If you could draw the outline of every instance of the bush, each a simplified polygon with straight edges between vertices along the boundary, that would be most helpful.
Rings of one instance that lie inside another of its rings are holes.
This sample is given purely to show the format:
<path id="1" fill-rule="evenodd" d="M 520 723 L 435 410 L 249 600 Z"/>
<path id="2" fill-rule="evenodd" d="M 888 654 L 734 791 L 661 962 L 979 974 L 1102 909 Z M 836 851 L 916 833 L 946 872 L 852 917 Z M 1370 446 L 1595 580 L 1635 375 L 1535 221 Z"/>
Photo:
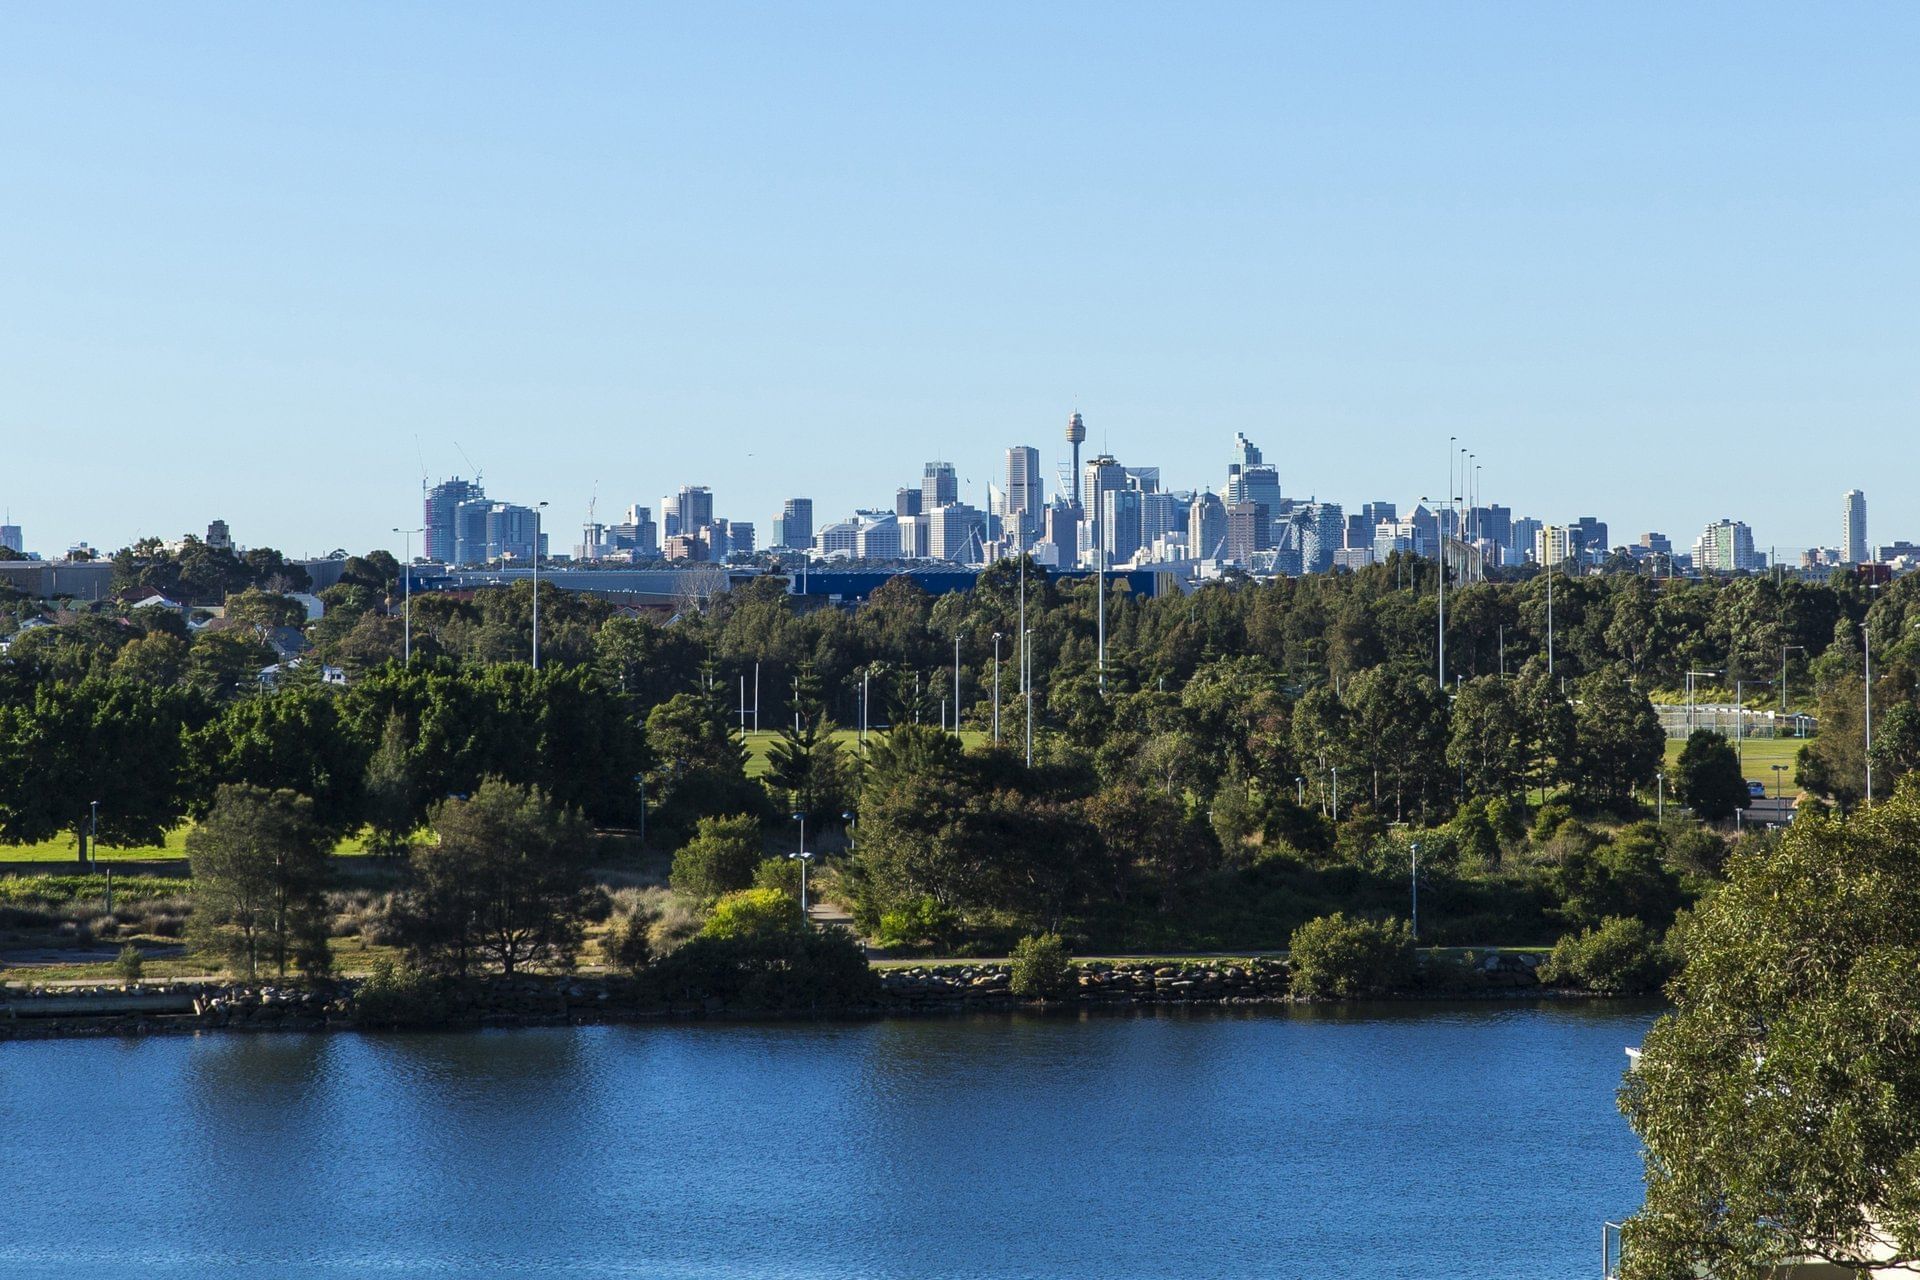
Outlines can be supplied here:
<path id="1" fill-rule="evenodd" d="M 1579 987 L 1596 993 L 1639 994 L 1657 990 L 1671 970 L 1668 955 L 1656 934 L 1641 920 L 1616 916 L 1607 918 L 1596 928 L 1562 936 L 1540 970 L 1540 978 L 1547 983 Z"/>
<path id="2" fill-rule="evenodd" d="M 1015 996 L 1028 999 L 1053 999 L 1065 996 L 1073 986 L 1075 977 L 1065 944 L 1056 933 L 1024 936 L 1013 947 L 1010 989 Z"/>
<path id="3" fill-rule="evenodd" d="M 798 900 L 800 889 L 800 868 L 797 860 L 779 854 L 762 860 L 754 871 L 753 887 L 778 890 Z"/>
<path id="4" fill-rule="evenodd" d="M 652 960 L 653 954 L 649 931 L 652 921 L 639 911 L 613 917 L 600 942 L 601 957 L 608 966 L 632 974 L 637 974 L 646 968 Z"/>
<path id="5" fill-rule="evenodd" d="M 446 1008 L 440 987 L 431 977 L 411 968 L 399 968 L 390 959 L 382 958 L 375 962 L 370 976 L 361 983 L 354 1004 L 354 1019 L 358 1025 L 377 1027 L 399 1027 L 433 1025 L 445 1020 Z"/>
<path id="6" fill-rule="evenodd" d="M 1410 985 L 1413 975 L 1414 943 L 1407 923 L 1393 919 L 1377 924 L 1338 912 L 1303 923 L 1293 934 L 1290 943 L 1291 986 L 1294 996 L 1311 999 L 1345 999 L 1381 994 Z"/>
<path id="7" fill-rule="evenodd" d="M 723 939 L 769 940 L 791 936 L 804 930 L 804 922 L 797 901 L 779 890 L 759 888 L 728 893 L 719 900 L 700 931 L 700 937 Z"/>
<path id="8" fill-rule="evenodd" d="M 723 817 L 701 817 L 693 838 L 675 854 L 669 879 L 674 890 L 700 902 L 711 902 L 725 894 L 751 887 L 762 858 L 763 846 L 759 822 L 748 814 Z"/>
<path id="9" fill-rule="evenodd" d="M 959 915 L 927 896 L 922 896 L 880 916 L 877 937 L 883 947 L 945 947 L 950 945 L 960 926 Z"/>
<path id="10" fill-rule="evenodd" d="M 1543 805 L 1536 813 L 1531 832 L 1532 840 L 1537 844 L 1545 844 L 1552 839 L 1562 825 L 1574 817 L 1572 807 L 1564 802 L 1554 801 Z"/>
<path id="11" fill-rule="evenodd" d="M 114 963 L 116 971 L 123 981 L 130 983 L 138 982 L 142 976 L 144 960 L 140 950 L 129 941 L 120 951 Z"/>
<path id="12" fill-rule="evenodd" d="M 879 984 L 858 941 L 840 928 L 719 936 L 704 933 L 656 964 L 651 972 L 663 998 L 676 1004 L 718 1000 L 729 1007 L 746 1010 L 794 1012 L 831 1012 L 873 1005 L 879 997 Z"/>

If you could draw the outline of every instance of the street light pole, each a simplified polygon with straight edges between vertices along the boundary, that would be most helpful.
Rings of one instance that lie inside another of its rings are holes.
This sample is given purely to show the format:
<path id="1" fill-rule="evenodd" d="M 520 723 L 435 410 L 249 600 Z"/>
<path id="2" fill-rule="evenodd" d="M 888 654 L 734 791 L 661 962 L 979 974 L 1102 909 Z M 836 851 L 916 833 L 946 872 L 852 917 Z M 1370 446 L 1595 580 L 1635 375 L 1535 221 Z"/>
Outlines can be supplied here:
<path id="1" fill-rule="evenodd" d="M 1865 700 L 1865 803 L 1869 808 L 1873 802 L 1873 770 L 1871 757 L 1872 733 L 1871 634 L 1864 620 L 1861 624 L 1863 639 L 1863 680 Z"/>
<path id="2" fill-rule="evenodd" d="M 961 685 L 961 636 L 957 633 L 954 639 L 954 680 L 953 703 L 953 730 L 957 737 L 960 731 Z"/>
<path id="3" fill-rule="evenodd" d="M 797 812 L 792 815 L 799 825 L 799 851 L 787 855 L 791 859 L 798 859 L 800 866 L 800 901 L 804 924 L 808 908 L 807 871 L 813 855 L 805 848 L 805 812 Z"/>
<path id="4" fill-rule="evenodd" d="M 425 533 L 424 529 L 404 529 L 396 527 L 392 531 L 404 533 L 405 539 L 405 561 L 403 565 L 403 665 L 410 666 L 411 654 L 410 583 L 412 558 L 411 549 L 411 535 L 416 532 Z"/>
<path id="5" fill-rule="evenodd" d="M 1657 775 L 1657 822 L 1664 823 L 1664 771 L 1659 771 Z"/>
<path id="6" fill-rule="evenodd" d="M 97 848 L 98 814 L 99 802 L 93 799 L 90 803 L 90 827 L 88 839 L 87 862 L 97 866 Z"/>
<path id="7" fill-rule="evenodd" d="M 997 747 L 1001 740 L 1000 701 L 1000 648 L 1003 634 L 996 630 L 992 636 L 994 644 L 993 669 L 992 724 L 993 744 Z"/>
<path id="8" fill-rule="evenodd" d="M 1032 644 L 1029 631 L 1026 641 L 1028 669 L 1027 676 L 1027 688 L 1025 696 L 1025 759 L 1027 767 L 1031 769 L 1033 762 L 1033 700 L 1034 696 L 1032 666 L 1033 660 Z"/>
<path id="9" fill-rule="evenodd" d="M 1806 647 L 1797 645 L 1781 645 L 1781 673 L 1779 690 L 1780 698 L 1780 710 L 1783 717 L 1787 711 L 1787 685 L 1788 681 L 1787 664 L 1787 655 L 1790 650 L 1804 651 Z"/>
<path id="10" fill-rule="evenodd" d="M 539 667 L 539 585 L 541 511 L 549 504 L 545 501 L 539 501 L 534 507 L 534 533 L 532 551 L 533 572 L 532 577 L 533 590 L 532 611 L 532 668 L 537 671 Z"/>
<path id="11" fill-rule="evenodd" d="M 1411 846 L 1411 931 L 1414 942 L 1418 942 L 1418 865 L 1419 841 L 1413 841 Z"/>

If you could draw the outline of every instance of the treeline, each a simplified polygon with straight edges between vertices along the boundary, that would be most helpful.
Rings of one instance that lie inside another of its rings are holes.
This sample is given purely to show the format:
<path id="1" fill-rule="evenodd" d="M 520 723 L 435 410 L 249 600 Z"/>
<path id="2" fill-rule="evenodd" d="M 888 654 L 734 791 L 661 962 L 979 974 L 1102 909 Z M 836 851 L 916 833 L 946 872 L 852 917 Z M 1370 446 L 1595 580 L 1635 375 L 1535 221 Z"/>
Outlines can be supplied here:
<path id="1" fill-rule="evenodd" d="M 1876 785 L 1920 764 L 1918 589 L 1908 577 L 1883 590 L 1749 578 L 1704 584 L 1619 576 L 1554 579 L 1542 578 L 1448 589 L 1446 688 L 1437 683 L 1434 566 L 1402 559 L 1355 574 L 1220 584 L 1151 600 L 1109 593 L 1107 664 L 1097 664 L 1094 584 L 1025 574 L 1036 761 L 1026 765 L 1018 635 L 1023 606 L 1019 565 L 993 565 L 970 592 L 933 597 L 902 576 L 854 610 L 797 599 L 767 578 L 658 619 L 542 587 L 540 671 L 531 670 L 531 585 L 412 599 L 412 666 L 403 665 L 398 564 L 377 555 L 353 562 L 307 634 L 322 661 L 348 670 L 345 688 L 321 683 L 312 661 L 263 690 L 244 663 L 216 664 L 175 619 L 98 617 L 18 635 L 0 671 L 0 836 L 21 841 L 87 829 L 96 799 L 104 844 L 143 842 L 207 807 L 222 782 L 301 793 L 332 832 L 369 828 L 377 845 L 401 849 L 437 804 L 494 778 L 529 786 L 601 826 L 647 824 L 655 847 L 679 848 L 705 819 L 746 817 L 777 843 L 799 812 L 841 857 L 825 879 L 873 932 L 902 943 L 964 947 L 1049 928 L 1108 945 L 1262 941 L 1328 909 L 1399 909 L 1419 842 L 1433 937 L 1549 939 L 1564 925 L 1626 914 L 1660 923 L 1721 860 L 1688 826 L 1644 827 L 1664 741 L 1651 702 L 1697 679 L 1771 699 L 1784 661 L 1792 702 L 1817 707 L 1823 728 L 1800 764 L 1801 782 L 1845 807 L 1864 789 L 1861 625 L 1874 644 Z M 262 644 L 269 628 L 298 624 L 256 586 L 229 598 L 229 644 Z M 1674 796 L 1713 818 L 1728 812 L 1725 762 L 1707 764 L 1720 800 L 1674 777 Z M 740 727 L 778 728 L 765 779 L 749 779 Z M 864 748 L 833 735 L 864 715 L 874 731 Z M 1001 743 L 991 746 L 997 653 Z M 1580 906 L 1583 892 L 1621 909 Z"/>

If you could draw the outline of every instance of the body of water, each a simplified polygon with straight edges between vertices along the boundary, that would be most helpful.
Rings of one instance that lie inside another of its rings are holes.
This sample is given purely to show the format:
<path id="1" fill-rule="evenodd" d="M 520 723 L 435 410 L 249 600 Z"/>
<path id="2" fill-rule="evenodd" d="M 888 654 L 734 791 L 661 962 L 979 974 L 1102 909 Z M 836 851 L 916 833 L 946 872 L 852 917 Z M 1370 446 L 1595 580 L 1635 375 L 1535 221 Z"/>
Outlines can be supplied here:
<path id="1" fill-rule="evenodd" d="M 567 1276 L 1117 1280 L 1124 1277 L 1367 1277 L 1534 1280 L 1598 1276 L 1601 1221 L 1630 1212 L 1641 1198 L 1636 1141 L 1613 1106 L 1625 1055 L 1656 1014 L 1640 1005 L 1491 1003 L 1117 1015 L 982 1017 L 849 1023 L 641 1026 L 377 1035 L 240 1035 L 0 1043 L 0 1277 Z"/>

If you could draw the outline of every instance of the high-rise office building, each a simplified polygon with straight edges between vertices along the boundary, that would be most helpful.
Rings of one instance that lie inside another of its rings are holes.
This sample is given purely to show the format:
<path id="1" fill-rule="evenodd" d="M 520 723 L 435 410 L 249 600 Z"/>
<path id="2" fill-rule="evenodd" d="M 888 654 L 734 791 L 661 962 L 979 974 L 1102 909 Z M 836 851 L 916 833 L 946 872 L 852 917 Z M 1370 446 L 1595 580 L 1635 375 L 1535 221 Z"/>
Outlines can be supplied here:
<path id="1" fill-rule="evenodd" d="M 962 564 L 981 563 L 988 534 L 986 513 L 965 504 L 951 502 L 940 505 L 922 517 L 927 523 L 927 555 L 932 558 Z"/>
<path id="2" fill-rule="evenodd" d="M 771 547 L 783 549 L 803 549 L 811 546 L 813 537 L 813 504 L 810 498 L 790 498 L 784 502 L 782 512 L 773 520 Z"/>
<path id="3" fill-rule="evenodd" d="M 1111 455 L 1101 454 L 1087 461 L 1081 476 L 1079 502 L 1088 528 L 1086 546 L 1097 548 L 1106 546 L 1101 527 L 1104 510 L 1104 493 L 1127 487 L 1125 469 Z"/>
<path id="4" fill-rule="evenodd" d="M 484 492 L 478 483 L 455 477 L 444 481 L 426 491 L 423 502 L 424 556 L 431 561 L 459 563 L 456 545 L 455 512 L 462 504 L 484 500 Z"/>
<path id="5" fill-rule="evenodd" d="M 1844 494 L 1843 529 L 1841 548 L 1844 563 L 1851 565 L 1864 563 L 1869 560 L 1866 524 L 1866 501 L 1863 491 L 1855 489 Z"/>
<path id="6" fill-rule="evenodd" d="M 1141 546 L 1142 499 L 1145 495 L 1137 488 L 1103 490 L 1100 529 L 1101 564 L 1108 566 L 1130 562 Z"/>
<path id="7" fill-rule="evenodd" d="M 1250 565 L 1256 552 L 1269 550 L 1272 546 L 1271 534 L 1273 526 L 1271 514 L 1263 503 L 1239 501 L 1226 504 L 1227 519 L 1226 558 L 1244 565 Z"/>
<path id="8" fill-rule="evenodd" d="M 529 564 L 535 554 L 537 514 L 532 508 L 506 503 L 490 503 L 485 508 L 485 560 L 490 561 L 512 561 Z M 543 532 L 537 536 L 543 544 L 546 538 Z M 539 554 L 545 555 L 544 545 Z"/>
<path id="9" fill-rule="evenodd" d="M 662 514 L 661 519 L 663 537 L 697 535 L 701 530 L 713 524 L 713 502 L 711 490 L 706 486 L 683 485 L 675 494 L 664 496 L 661 501 Z"/>
<path id="10" fill-rule="evenodd" d="M 957 474 L 952 464 L 942 461 L 930 461 L 924 466 L 922 484 L 922 511 L 929 513 L 936 507 L 955 503 L 959 501 Z"/>
<path id="11" fill-rule="evenodd" d="M 1027 547 L 1037 534 L 1038 515 L 1042 502 L 1039 451 L 1031 446 L 1013 446 L 1006 450 L 1006 473 L 1001 512 L 1007 536 L 1019 547 Z"/>
<path id="12" fill-rule="evenodd" d="M 11 523 L 0 524 L 0 546 L 17 554 L 24 554 L 25 550 L 22 527 Z"/>
<path id="13" fill-rule="evenodd" d="M 205 543 L 209 548 L 230 551 L 234 548 L 228 524 L 224 519 L 215 519 L 208 524 Z"/>
<path id="14" fill-rule="evenodd" d="M 918 488 L 903 488 L 896 490 L 894 511 L 896 515 L 904 517 L 922 515 L 924 510 L 922 491 Z"/>
<path id="15" fill-rule="evenodd" d="M 1208 491 L 1196 496 L 1189 510 L 1188 525 L 1188 541 L 1189 555 L 1197 559 L 1217 559 L 1222 556 L 1228 533 L 1228 518 L 1226 506 L 1218 495 Z"/>
<path id="16" fill-rule="evenodd" d="M 428 559 L 458 565 L 485 564 L 490 558 L 488 546 L 488 514 L 493 504 L 483 496 L 458 503 L 453 514 L 452 548 L 445 554 L 429 554 Z"/>

